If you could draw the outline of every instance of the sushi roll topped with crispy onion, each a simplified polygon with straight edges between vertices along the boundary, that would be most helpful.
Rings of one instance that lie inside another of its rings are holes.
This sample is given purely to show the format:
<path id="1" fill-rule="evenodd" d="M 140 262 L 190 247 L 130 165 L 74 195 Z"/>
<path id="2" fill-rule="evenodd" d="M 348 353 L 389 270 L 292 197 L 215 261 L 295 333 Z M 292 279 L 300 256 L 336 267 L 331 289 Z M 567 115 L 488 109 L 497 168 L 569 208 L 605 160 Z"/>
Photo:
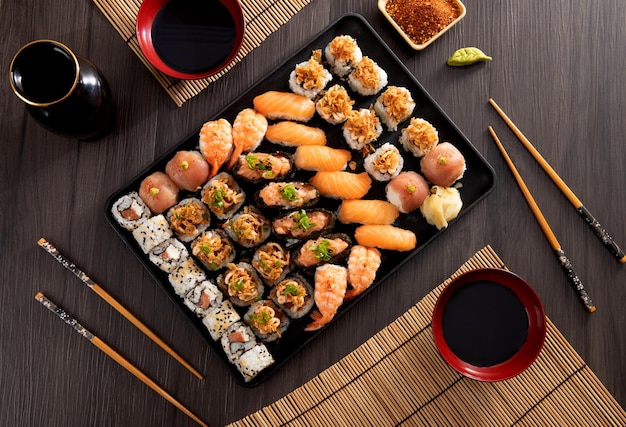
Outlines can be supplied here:
<path id="1" fill-rule="evenodd" d="M 242 246 L 249 248 L 256 246 L 264 242 L 271 234 L 270 222 L 259 210 L 252 206 L 245 206 L 242 211 L 234 216 L 224 224 L 224 229 L 230 238 Z"/>
<path id="2" fill-rule="evenodd" d="M 219 286 L 229 297 L 233 304 L 240 306 L 249 306 L 254 302 L 260 300 L 265 288 L 255 271 L 250 264 L 243 262 L 237 264 L 231 263 L 227 264 L 225 273 L 219 276 L 217 280 Z"/>

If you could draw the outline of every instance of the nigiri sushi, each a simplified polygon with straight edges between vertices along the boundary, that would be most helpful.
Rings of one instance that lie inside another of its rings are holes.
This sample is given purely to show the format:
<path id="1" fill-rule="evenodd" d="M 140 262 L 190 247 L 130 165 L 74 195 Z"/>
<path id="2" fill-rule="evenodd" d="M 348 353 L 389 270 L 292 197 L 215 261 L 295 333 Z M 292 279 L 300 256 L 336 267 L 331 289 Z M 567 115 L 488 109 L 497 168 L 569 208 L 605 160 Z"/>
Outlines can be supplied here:
<path id="1" fill-rule="evenodd" d="M 408 251 L 414 249 L 417 243 L 417 237 L 412 231 L 389 225 L 363 225 L 356 228 L 354 235 L 355 239 L 359 245 L 384 249 L 399 251 Z"/>
<path id="2" fill-rule="evenodd" d="M 352 111 L 343 125 L 343 135 L 348 145 L 353 149 L 358 151 L 363 149 L 366 145 L 376 141 L 383 131 L 380 120 L 372 109 L 361 108 L 361 109 Z"/>
<path id="3" fill-rule="evenodd" d="M 404 160 L 396 146 L 387 142 L 370 154 L 364 159 L 364 167 L 369 174 L 377 181 L 388 181 L 398 175 L 401 171 L 404 165 Z"/>
<path id="4" fill-rule="evenodd" d="M 305 122 L 311 119 L 315 112 L 315 102 L 304 96 L 288 92 L 269 91 L 254 97 L 253 102 L 255 110 L 269 119 L 281 119 Z"/>
<path id="5" fill-rule="evenodd" d="M 323 93 L 323 95 L 316 103 L 316 110 L 322 119 L 332 124 L 338 124 L 344 122 L 353 108 L 355 101 L 350 98 L 346 89 L 342 86 L 336 83 Z"/>
<path id="6" fill-rule="evenodd" d="M 448 142 L 443 142 L 434 147 L 431 151 L 424 156 L 420 162 L 421 171 L 425 178 L 433 184 L 445 187 L 451 186 L 453 183 L 462 178 L 466 169 L 466 164 L 464 156 L 455 146 Z"/>
<path id="7" fill-rule="evenodd" d="M 357 173 L 353 173 L 345 171 L 319 171 L 309 180 L 318 190 L 321 195 L 341 199 L 360 199 L 367 194 L 371 186 L 372 181 L 367 172 Z"/>
<path id="8" fill-rule="evenodd" d="M 334 264 L 326 264 L 317 268 L 315 274 L 314 300 L 317 307 L 311 314 L 312 322 L 305 327 L 304 331 L 312 331 L 317 330 L 330 322 L 335 315 L 339 307 L 343 304 L 343 300 L 347 289 L 347 281 L 348 273 L 346 267 Z"/>
<path id="9" fill-rule="evenodd" d="M 374 109 L 389 131 L 396 131 L 399 124 L 410 117 L 416 105 L 409 90 L 405 87 L 389 86 L 377 99 L 374 105 Z"/>
<path id="10" fill-rule="evenodd" d="M 165 165 L 165 172 L 179 188 L 189 191 L 195 191 L 203 185 L 209 179 L 210 166 L 200 152 L 196 151 L 189 151 L 183 150 L 177 152 L 169 162 Z"/>
<path id="11" fill-rule="evenodd" d="M 343 200 L 338 210 L 337 216 L 340 222 L 345 224 L 349 223 L 372 224 L 391 224 L 398 218 L 399 213 L 395 206 L 388 202 L 381 200 L 361 200 L 351 199 L 349 200 Z"/>
<path id="12" fill-rule="evenodd" d="M 365 291 L 374 281 L 379 267 L 381 263 L 381 253 L 375 248 L 367 247 L 359 245 L 354 245 L 351 250 L 347 263 L 348 269 L 348 282 L 350 286 L 344 298 L 344 302 L 348 302 Z"/>
<path id="13" fill-rule="evenodd" d="M 409 125 L 405 128 L 402 129 L 399 141 L 404 149 L 411 153 L 416 157 L 422 157 L 438 144 L 439 140 L 438 133 L 435 127 L 427 121 L 421 118 L 417 118 L 413 117 L 410 121 Z"/>
<path id="14" fill-rule="evenodd" d="M 340 76 L 346 76 L 352 69 L 363 57 L 362 52 L 355 39 L 348 35 L 340 35 L 331 40 L 325 48 L 324 52 L 326 59 L 331 66 L 331 71 Z"/>
<path id="15" fill-rule="evenodd" d="M 227 169 L 231 169 L 237 161 L 240 155 L 245 152 L 251 151 L 257 148 L 263 140 L 268 126 L 267 118 L 250 108 L 246 108 L 239 112 L 233 123 L 232 129 L 232 133 L 234 148 L 231 156 L 227 164 Z"/>
<path id="16" fill-rule="evenodd" d="M 348 77 L 348 83 L 352 90 L 364 96 L 374 95 L 387 85 L 388 81 L 387 73 L 374 61 L 370 57 L 364 56 L 350 73 Z"/>
<path id="17" fill-rule="evenodd" d="M 294 70 L 290 73 L 289 82 L 290 89 L 295 93 L 312 99 L 316 97 L 326 86 L 332 79 L 332 75 L 329 71 L 325 69 L 321 62 L 322 58 L 321 50 L 313 50 L 311 58 L 307 61 L 303 62 L 296 65 Z"/>
<path id="18" fill-rule="evenodd" d="M 326 146 L 299 146 L 294 153 L 294 162 L 296 167 L 300 169 L 312 171 L 337 171 L 345 169 L 352 156 L 350 150 L 338 149 Z"/>
<path id="19" fill-rule="evenodd" d="M 327 140 L 324 131 L 321 129 L 290 121 L 282 121 L 269 126 L 266 133 L 266 137 L 270 142 L 286 146 L 295 147 L 309 145 L 326 145 Z"/>
<path id="20" fill-rule="evenodd" d="M 158 171 L 148 176 L 141 182 L 139 190 L 139 196 L 150 210 L 156 214 L 161 213 L 173 206 L 178 202 L 178 194 L 179 190 L 177 185 L 172 181 L 166 173 Z"/>
<path id="21" fill-rule="evenodd" d="M 413 211 L 420 207 L 425 199 L 430 193 L 430 189 L 428 184 L 424 178 L 418 173 L 414 171 L 404 171 L 394 178 L 386 185 L 385 190 L 387 200 L 397 208 L 400 213 L 407 213 Z"/>
<path id="22" fill-rule="evenodd" d="M 424 201 L 420 208 L 421 213 L 429 224 L 433 225 L 439 230 L 446 228 L 451 220 L 457 217 L 463 205 L 458 189 L 451 187 L 443 187 L 435 185 L 431 188 L 431 193 Z"/>
<path id="23" fill-rule="evenodd" d="M 211 178 L 217 174 L 221 166 L 228 160 L 231 155 L 233 147 L 232 130 L 232 126 L 228 120 L 221 119 L 206 122 L 202 127 L 199 136 L 199 147 L 202 154 L 210 166 L 210 170 L 208 178 Z"/>

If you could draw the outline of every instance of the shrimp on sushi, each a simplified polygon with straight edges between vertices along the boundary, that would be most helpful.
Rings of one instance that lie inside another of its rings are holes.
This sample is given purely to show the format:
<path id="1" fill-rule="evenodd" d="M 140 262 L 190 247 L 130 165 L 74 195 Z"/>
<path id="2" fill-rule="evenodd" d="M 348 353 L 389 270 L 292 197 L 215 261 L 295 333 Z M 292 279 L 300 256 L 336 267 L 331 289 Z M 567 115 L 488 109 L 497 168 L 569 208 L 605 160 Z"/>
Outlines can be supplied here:
<path id="1" fill-rule="evenodd" d="M 330 322 L 343 302 L 347 287 L 347 282 L 348 272 L 346 267 L 334 264 L 326 264 L 317 268 L 315 274 L 314 299 L 317 309 L 311 313 L 312 322 L 305 327 L 304 331 L 316 331 Z"/>
<path id="2" fill-rule="evenodd" d="M 312 99 L 316 97 L 326 86 L 331 79 L 332 81 L 332 75 L 329 71 L 325 69 L 321 62 L 322 58 L 321 50 L 313 50 L 310 60 L 297 64 L 294 70 L 290 73 L 289 82 L 290 89 L 295 93 Z"/>
<path id="3" fill-rule="evenodd" d="M 217 174 L 220 168 L 230 156 L 233 148 L 232 128 L 231 123 L 224 119 L 220 119 L 207 122 L 202 126 L 199 136 L 199 147 L 202 154 L 209 164 L 210 168 L 208 178 L 211 178 Z"/>
<path id="4" fill-rule="evenodd" d="M 372 181 L 367 172 L 355 173 L 344 171 L 319 171 L 309 180 L 318 190 L 320 194 L 328 197 L 340 199 L 360 199 L 367 194 L 371 186 Z"/>
<path id="5" fill-rule="evenodd" d="M 250 108 L 246 108 L 237 115 L 233 123 L 232 130 L 232 136 L 234 148 L 227 165 L 227 169 L 230 170 L 238 160 L 239 156 L 245 152 L 251 151 L 257 148 L 263 140 L 268 127 L 267 119 L 262 115 Z"/>
<path id="6" fill-rule="evenodd" d="M 352 247 L 347 263 L 348 267 L 348 282 L 351 287 L 346 292 L 344 299 L 345 302 L 350 301 L 370 287 L 374 281 L 379 267 L 381 263 L 381 255 L 379 249 L 358 245 Z"/>
<path id="7" fill-rule="evenodd" d="M 290 147 L 309 146 L 321 146 L 326 145 L 327 141 L 326 134 L 321 129 L 290 121 L 281 121 L 269 126 L 266 133 L 266 137 L 270 142 Z"/>
<path id="8" fill-rule="evenodd" d="M 299 146 L 293 155 L 295 166 L 300 169 L 312 171 L 334 171 L 345 170 L 351 158 L 351 153 L 349 150 L 333 148 L 326 146 Z"/>
<path id="9" fill-rule="evenodd" d="M 315 112 L 315 102 L 304 96 L 289 92 L 269 91 L 255 97 L 253 100 L 254 109 L 260 114 L 264 115 L 268 119 L 276 119 L 293 120 L 303 122 L 309 121 L 313 116 Z"/>
<path id="10" fill-rule="evenodd" d="M 412 231 L 389 225 L 362 225 L 356 229 L 354 235 L 357 243 L 363 246 L 374 247 L 382 249 L 401 251 L 408 251 L 414 249 L 417 243 L 417 237 Z"/>

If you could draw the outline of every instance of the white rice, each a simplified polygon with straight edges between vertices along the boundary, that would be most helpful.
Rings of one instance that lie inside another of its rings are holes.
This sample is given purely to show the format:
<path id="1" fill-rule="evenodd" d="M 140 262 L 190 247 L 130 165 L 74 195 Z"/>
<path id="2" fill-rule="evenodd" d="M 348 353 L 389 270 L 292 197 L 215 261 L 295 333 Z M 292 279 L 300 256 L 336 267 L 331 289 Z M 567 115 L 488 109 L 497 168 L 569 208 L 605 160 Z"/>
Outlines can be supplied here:
<path id="1" fill-rule="evenodd" d="M 235 365 L 244 378 L 246 382 L 250 381 L 264 369 L 274 363 L 274 359 L 264 344 L 257 344 L 256 346 L 242 354 L 236 362 Z"/>
<path id="2" fill-rule="evenodd" d="M 390 86 L 385 92 L 378 97 L 374 105 L 374 109 L 389 131 L 394 132 L 397 130 L 397 126 L 409 118 L 413 112 L 416 105 L 409 90 L 403 87 Z M 385 95 L 387 93 L 393 93 L 392 99 L 396 102 L 403 104 L 399 106 L 386 105 L 384 101 Z M 402 112 L 399 116 L 394 117 L 391 111 Z"/>
<path id="3" fill-rule="evenodd" d="M 373 152 L 364 159 L 364 168 L 376 181 L 388 181 L 398 175 L 401 171 L 404 165 L 404 160 L 399 151 L 393 144 L 387 142 Z M 379 163 L 380 161 L 380 156 L 385 154 L 395 156 L 397 156 L 397 164 L 392 168 L 386 169 L 381 167 Z"/>
<path id="4" fill-rule="evenodd" d="M 172 272 L 168 276 L 170 283 L 177 295 L 183 297 L 199 283 L 205 280 L 206 276 L 202 269 L 198 266 L 192 258 L 187 258 Z"/>
<path id="5" fill-rule="evenodd" d="M 203 323 L 209 332 L 213 340 L 217 341 L 224 332 L 234 323 L 241 319 L 239 315 L 235 310 L 233 304 L 228 300 L 223 300 L 222 303 L 212 309 L 206 314 L 202 320 Z"/>
<path id="6" fill-rule="evenodd" d="M 321 85 L 315 87 L 309 88 L 304 87 L 307 82 L 302 82 L 302 84 L 298 84 L 297 80 L 296 71 L 294 70 L 290 73 L 289 84 L 290 90 L 299 95 L 304 96 L 310 99 L 315 98 L 326 86 L 332 79 L 332 74 L 327 70 L 323 68 L 323 73 L 324 77 Z M 308 61 L 296 65 L 296 67 L 306 65 Z"/>
<path id="7" fill-rule="evenodd" d="M 422 157 L 430 151 L 439 142 L 438 133 L 435 127 L 427 121 L 421 118 L 417 118 L 413 117 L 406 128 L 402 129 L 399 141 L 404 149 L 411 153 L 416 157 Z"/>
<path id="8" fill-rule="evenodd" d="M 325 47 L 324 52 L 326 59 L 330 65 L 332 72 L 340 76 L 345 76 L 349 74 L 353 68 L 363 58 L 362 52 L 360 48 L 352 37 L 348 35 L 344 35 L 342 36 L 338 36 L 334 39 Z M 348 57 L 337 58 L 333 49 L 333 44 L 342 38 L 355 44 L 355 48 Z"/>
<path id="9" fill-rule="evenodd" d="M 348 79 L 348 83 L 351 89 L 364 96 L 368 96 L 375 95 L 387 85 L 388 81 L 388 76 L 386 72 L 374 62 L 374 68 L 377 75 L 377 84 L 373 86 L 366 85 L 357 75 L 358 66 L 350 72 Z M 368 57 L 363 57 L 361 61 L 370 60 Z"/>
<path id="10" fill-rule="evenodd" d="M 178 240 L 174 238 L 170 238 L 164 242 L 154 247 L 149 253 L 149 259 L 162 270 L 169 273 L 175 270 L 189 255 L 187 248 Z"/>
<path id="11" fill-rule="evenodd" d="M 137 226 L 132 232 L 133 236 L 145 254 L 146 254 L 159 244 L 174 236 L 164 215 L 160 214 L 159 215 L 147 219 Z"/>
<path id="12" fill-rule="evenodd" d="M 256 344 L 256 339 L 250 327 L 240 322 L 234 322 L 221 337 L 220 341 L 223 349 L 228 359 L 231 363 L 235 363 L 243 353 L 253 348 Z M 240 333 L 245 341 L 242 342 L 231 342 L 228 336 L 232 333 Z"/>
<path id="13" fill-rule="evenodd" d="M 365 147 L 366 145 L 375 141 L 382 134 L 383 129 L 379 119 L 373 110 L 362 108 L 361 109 L 353 113 L 343 125 L 343 135 L 346 142 L 352 149 L 358 151 Z M 373 117 L 374 119 L 372 123 L 373 125 L 368 128 L 368 133 L 371 137 L 366 137 L 360 134 L 363 129 L 355 124 L 356 119 L 359 117 Z"/>
<path id="14" fill-rule="evenodd" d="M 223 300 L 223 294 L 216 285 L 207 279 L 198 284 L 186 294 L 183 300 L 184 304 L 193 312 L 199 316 L 204 317 L 213 308 L 219 305 Z M 203 294 L 209 299 L 209 307 L 205 308 L 200 307 L 199 305 L 202 301 Z"/>
<path id="15" fill-rule="evenodd" d="M 123 196 L 114 203 L 111 209 L 111 212 L 118 224 L 127 230 L 131 231 L 151 216 L 151 212 L 140 197 L 137 192 L 132 192 Z M 136 220 L 126 219 L 121 213 L 128 210 L 130 210 L 140 217 Z"/>

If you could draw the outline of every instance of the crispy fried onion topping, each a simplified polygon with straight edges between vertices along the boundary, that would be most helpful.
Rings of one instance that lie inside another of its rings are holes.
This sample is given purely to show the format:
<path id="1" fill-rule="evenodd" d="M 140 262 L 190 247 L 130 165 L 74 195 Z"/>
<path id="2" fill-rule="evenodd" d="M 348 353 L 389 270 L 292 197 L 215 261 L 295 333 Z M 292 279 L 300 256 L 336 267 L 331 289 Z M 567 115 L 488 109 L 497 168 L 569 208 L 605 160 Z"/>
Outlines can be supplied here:
<path id="1" fill-rule="evenodd" d="M 286 251 L 277 243 L 271 242 L 258 249 L 252 262 L 253 265 L 264 279 L 271 281 L 275 281 L 279 279 L 290 260 L 290 254 Z"/>
<path id="2" fill-rule="evenodd" d="M 243 301 L 254 301 L 259 295 L 257 285 L 253 279 L 249 271 L 232 263 L 227 263 L 227 271 L 224 276 L 224 282 L 227 286 L 227 291 L 230 296 L 238 298 Z"/>

